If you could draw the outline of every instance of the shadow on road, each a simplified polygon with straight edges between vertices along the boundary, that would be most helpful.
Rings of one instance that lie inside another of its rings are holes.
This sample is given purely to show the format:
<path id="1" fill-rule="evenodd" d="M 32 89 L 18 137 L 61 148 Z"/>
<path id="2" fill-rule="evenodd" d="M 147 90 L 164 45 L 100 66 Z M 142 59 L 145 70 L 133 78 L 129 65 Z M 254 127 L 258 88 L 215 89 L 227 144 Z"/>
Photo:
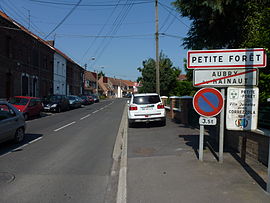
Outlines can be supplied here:
<path id="1" fill-rule="evenodd" d="M 7 153 L 12 152 L 21 151 L 20 147 L 31 142 L 32 141 L 37 139 L 43 136 L 42 134 L 25 134 L 25 137 L 23 141 L 19 143 L 15 143 L 12 141 L 8 141 L 0 144 L 0 156 L 1 156 Z"/>
<path id="2" fill-rule="evenodd" d="M 266 190 L 266 183 L 256 170 L 256 169 L 251 167 L 243 158 L 239 156 L 239 153 L 233 150 L 228 148 L 224 148 L 224 153 L 229 153 L 244 169 L 262 189 Z M 185 144 L 193 149 L 197 158 L 199 159 L 199 155 L 198 151 L 199 147 L 199 135 L 179 135 L 178 137 L 184 139 L 186 143 Z M 219 160 L 218 155 L 218 151 L 219 151 L 218 147 L 218 143 L 217 143 L 212 139 L 208 136 L 204 136 L 204 148 L 207 147 L 211 152 L 217 161 Z"/>
<path id="3" fill-rule="evenodd" d="M 161 127 L 165 127 L 159 122 L 150 122 L 148 123 L 142 122 L 140 123 L 133 123 L 132 128 L 148 128 Z"/>

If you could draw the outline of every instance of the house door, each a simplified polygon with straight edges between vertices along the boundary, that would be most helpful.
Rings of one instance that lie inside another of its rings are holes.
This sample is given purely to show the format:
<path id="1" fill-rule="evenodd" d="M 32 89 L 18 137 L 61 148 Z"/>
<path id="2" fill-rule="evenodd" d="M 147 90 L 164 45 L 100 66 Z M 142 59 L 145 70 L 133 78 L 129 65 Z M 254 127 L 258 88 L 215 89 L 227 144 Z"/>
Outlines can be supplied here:
<path id="1" fill-rule="evenodd" d="M 22 75 L 22 96 L 28 96 L 29 89 L 28 88 L 28 77 L 24 75 L 23 77 Z"/>
<path id="2" fill-rule="evenodd" d="M 12 92 L 12 74 L 10 73 L 6 73 L 6 98 L 10 98 L 12 95 L 13 97 Z"/>

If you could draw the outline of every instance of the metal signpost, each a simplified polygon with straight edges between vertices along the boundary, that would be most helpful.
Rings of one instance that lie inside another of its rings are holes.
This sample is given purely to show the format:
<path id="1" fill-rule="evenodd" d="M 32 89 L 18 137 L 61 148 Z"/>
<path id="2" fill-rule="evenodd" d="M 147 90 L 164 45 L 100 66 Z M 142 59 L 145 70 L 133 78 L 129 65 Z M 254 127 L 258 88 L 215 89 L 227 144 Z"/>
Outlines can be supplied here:
<path id="1" fill-rule="evenodd" d="M 262 68 L 266 67 L 266 50 L 262 48 L 254 48 L 250 49 L 236 49 L 214 50 L 192 50 L 187 53 L 187 69 L 193 69 L 193 87 L 221 87 L 221 94 L 225 99 L 225 88 L 228 87 L 227 94 L 226 127 L 228 130 L 257 131 L 258 110 L 258 104 L 259 90 L 256 86 L 258 85 L 258 68 Z M 220 118 L 219 149 L 219 163 L 223 162 L 224 123 L 225 114 L 223 109 L 216 111 L 217 107 L 213 98 L 211 98 L 199 90 L 195 95 L 193 99 L 193 105 L 195 110 L 201 115 L 206 117 L 200 117 L 199 121 L 200 127 L 200 153 L 202 153 L 203 141 L 203 135 L 204 125 L 214 125 L 215 123 L 214 118 L 209 118 L 211 112 L 219 113 L 221 111 Z M 269 150 L 268 173 L 267 192 L 270 193 L 270 137 L 269 139 Z M 202 160 L 202 154 L 198 157 Z"/>
<path id="2" fill-rule="evenodd" d="M 204 125 L 215 125 L 216 123 L 216 118 L 212 118 L 214 116 L 220 113 L 220 112 L 223 108 L 224 104 L 224 99 L 222 95 L 217 89 L 213 88 L 204 88 L 200 90 L 194 95 L 193 102 L 193 106 L 197 113 L 204 117 L 201 117 L 199 122 L 200 124 L 200 128 L 199 149 L 199 160 L 203 162 L 203 153 L 204 133 Z M 211 118 L 203 118 L 205 117 L 209 117 Z"/>

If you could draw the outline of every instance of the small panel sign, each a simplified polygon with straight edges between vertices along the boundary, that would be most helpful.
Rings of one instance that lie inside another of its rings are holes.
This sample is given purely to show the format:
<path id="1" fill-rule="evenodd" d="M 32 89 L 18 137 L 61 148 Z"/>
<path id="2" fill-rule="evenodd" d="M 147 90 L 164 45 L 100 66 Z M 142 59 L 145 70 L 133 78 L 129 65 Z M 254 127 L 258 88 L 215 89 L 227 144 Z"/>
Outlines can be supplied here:
<path id="1" fill-rule="evenodd" d="M 203 87 L 207 86 L 218 87 L 239 86 L 256 86 L 258 82 L 257 77 L 258 69 L 243 69 L 225 70 L 217 69 L 215 70 L 194 70 L 193 73 L 193 85 L 196 87 Z"/>
<path id="2" fill-rule="evenodd" d="M 242 87 L 244 88 L 236 87 L 229 87 L 227 90 L 227 99 L 226 122 L 226 128 L 229 130 L 240 130 L 244 131 L 245 130 L 249 131 L 257 129 L 258 113 L 259 88 L 255 87 L 254 88 Z"/>
<path id="3" fill-rule="evenodd" d="M 217 124 L 217 120 L 216 117 L 200 117 L 199 120 L 199 124 L 202 125 L 216 125 Z"/>

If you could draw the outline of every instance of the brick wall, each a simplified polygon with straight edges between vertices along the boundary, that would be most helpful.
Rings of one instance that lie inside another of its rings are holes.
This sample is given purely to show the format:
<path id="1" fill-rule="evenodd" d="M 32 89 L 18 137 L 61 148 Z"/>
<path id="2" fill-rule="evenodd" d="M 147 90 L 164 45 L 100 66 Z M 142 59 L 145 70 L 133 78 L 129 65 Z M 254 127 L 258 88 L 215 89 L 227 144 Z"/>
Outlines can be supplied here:
<path id="1" fill-rule="evenodd" d="M 51 93 L 53 73 L 53 50 L 29 34 L 19 29 L 10 22 L 0 16 L 0 25 L 7 27 L 16 28 L 14 29 L 8 29 L 1 27 L 0 30 L 0 78 L 1 76 L 0 85 L 0 98 L 7 98 L 11 96 L 18 95 L 22 95 L 23 91 L 22 80 L 23 75 L 28 78 L 28 84 L 27 88 L 28 90 L 26 95 L 31 96 L 37 96 L 42 97 L 47 95 Z M 35 84 L 35 79 L 37 81 Z"/>
<path id="2" fill-rule="evenodd" d="M 245 153 L 245 155 L 259 161 L 266 165 L 268 164 L 268 159 L 269 141 L 269 137 L 262 135 L 258 133 L 252 132 L 231 131 L 225 131 L 225 145 L 226 145 L 232 149 L 237 151 L 241 153 Z"/>

